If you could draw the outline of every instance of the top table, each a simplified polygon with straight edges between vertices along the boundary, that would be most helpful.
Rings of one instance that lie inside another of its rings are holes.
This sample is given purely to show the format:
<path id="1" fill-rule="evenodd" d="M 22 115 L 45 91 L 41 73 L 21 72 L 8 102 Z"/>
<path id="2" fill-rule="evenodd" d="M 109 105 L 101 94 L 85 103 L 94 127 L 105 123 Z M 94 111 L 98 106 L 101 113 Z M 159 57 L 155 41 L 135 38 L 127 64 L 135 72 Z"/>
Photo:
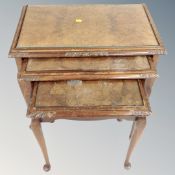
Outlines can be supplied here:
<path id="1" fill-rule="evenodd" d="M 164 54 L 165 50 L 150 14 L 147 8 L 144 4 L 116 5 L 110 5 L 102 4 L 100 5 L 34 5 L 26 6 L 23 8 L 21 16 L 14 39 L 9 55 L 13 57 L 47 57 L 51 56 L 60 57 L 95 56 L 130 55 L 145 55 Z"/>

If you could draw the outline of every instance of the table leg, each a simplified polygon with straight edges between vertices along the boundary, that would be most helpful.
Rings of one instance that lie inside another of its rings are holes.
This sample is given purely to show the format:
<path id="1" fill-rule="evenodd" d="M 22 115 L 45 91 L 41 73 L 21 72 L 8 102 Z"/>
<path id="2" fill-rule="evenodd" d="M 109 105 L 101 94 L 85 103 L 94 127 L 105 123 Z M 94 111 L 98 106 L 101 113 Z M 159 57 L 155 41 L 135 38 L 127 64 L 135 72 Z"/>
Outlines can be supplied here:
<path id="1" fill-rule="evenodd" d="M 45 171 L 49 171 L 51 167 L 50 164 L 48 155 L 47 151 L 47 147 L 46 146 L 45 141 L 42 130 L 41 125 L 41 123 L 39 119 L 32 119 L 30 127 L 32 130 L 37 140 L 43 154 L 45 160 L 45 164 L 43 168 Z"/>
<path id="2" fill-rule="evenodd" d="M 25 100 L 27 105 L 29 104 L 32 90 L 32 83 L 29 81 L 25 81 L 22 79 L 18 77 L 18 83 L 19 85 Z"/>
<path id="3" fill-rule="evenodd" d="M 135 122 L 134 120 L 132 126 L 131 131 L 129 137 L 130 140 L 133 134 L 135 123 Z"/>
<path id="4" fill-rule="evenodd" d="M 124 165 L 124 166 L 126 169 L 130 169 L 131 165 L 129 161 L 132 153 L 138 141 L 141 136 L 146 125 L 146 117 L 141 117 L 137 118 L 134 122 L 133 130 L 132 133 L 130 143 L 127 154 L 126 159 Z"/>

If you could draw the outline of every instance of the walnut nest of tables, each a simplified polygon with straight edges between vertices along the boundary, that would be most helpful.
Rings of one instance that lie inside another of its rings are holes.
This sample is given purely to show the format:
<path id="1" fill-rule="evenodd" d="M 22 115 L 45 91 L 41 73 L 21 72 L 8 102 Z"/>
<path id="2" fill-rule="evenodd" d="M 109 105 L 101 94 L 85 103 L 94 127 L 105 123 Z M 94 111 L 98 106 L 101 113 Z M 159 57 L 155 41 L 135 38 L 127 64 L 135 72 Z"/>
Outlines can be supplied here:
<path id="1" fill-rule="evenodd" d="M 145 4 L 111 5 L 95 4 L 97 5 L 27 5 L 23 7 L 21 15 L 10 51 L 9 56 L 15 58 L 18 69 L 18 81 L 26 102 L 28 108 L 27 113 L 27 117 L 31 119 L 31 128 L 41 148 L 45 160 L 44 171 L 50 170 L 50 163 L 43 134 L 41 127 L 41 123 L 46 122 L 53 122 L 57 119 L 86 120 L 116 119 L 120 121 L 125 119 L 134 122 L 129 136 L 130 142 L 124 165 L 127 169 L 131 167 L 129 160 L 132 152 L 146 125 L 146 119 L 151 113 L 149 102 L 149 98 L 152 86 L 158 75 L 156 69 L 157 62 L 160 54 L 165 54 L 166 52 L 152 18 Z"/>

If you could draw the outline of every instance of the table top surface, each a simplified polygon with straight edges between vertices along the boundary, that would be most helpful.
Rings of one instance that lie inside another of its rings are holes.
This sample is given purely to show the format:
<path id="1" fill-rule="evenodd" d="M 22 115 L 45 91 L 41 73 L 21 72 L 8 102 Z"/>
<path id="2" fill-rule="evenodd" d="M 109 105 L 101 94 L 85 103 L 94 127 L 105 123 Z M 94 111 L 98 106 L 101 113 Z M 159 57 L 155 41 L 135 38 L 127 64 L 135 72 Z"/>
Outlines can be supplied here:
<path id="1" fill-rule="evenodd" d="M 151 110 L 149 104 L 145 91 L 144 92 L 143 82 L 138 80 L 87 80 L 70 80 L 66 81 L 61 81 L 39 82 L 35 82 L 33 88 L 31 97 L 31 101 L 28 108 L 27 117 L 34 117 L 39 116 L 43 118 L 47 117 L 51 118 L 55 116 L 62 118 L 67 117 L 65 118 L 71 119 L 75 118 L 88 119 L 100 119 L 100 117 L 108 118 L 117 116 L 128 117 L 133 118 L 130 116 L 146 116 L 150 115 Z"/>
<path id="2" fill-rule="evenodd" d="M 17 46 L 18 48 L 25 47 L 92 47 L 98 47 L 121 46 L 158 45 L 158 44 L 142 5 L 83 5 L 63 6 L 29 6 L 26 12 L 25 18 Z"/>
<path id="3" fill-rule="evenodd" d="M 117 53 L 125 52 L 129 50 L 132 54 L 140 52 L 145 53 L 145 51 L 153 53 L 164 52 L 164 48 L 163 47 L 156 29 L 148 10 L 145 5 L 141 4 L 119 5 L 100 4 L 96 5 L 34 5 L 24 6 L 21 17 L 10 53 L 11 56 L 13 51 L 16 53 L 46 52 L 52 53 L 56 51 L 81 51 L 94 49 L 96 51 L 107 51 L 111 50 Z"/>
<path id="4" fill-rule="evenodd" d="M 92 81 L 71 80 L 69 81 L 47 82 L 40 82 L 38 86 L 35 104 L 36 107 L 54 107 L 52 106 L 59 107 L 59 106 L 66 107 L 73 107 L 104 106 L 110 107 L 125 106 L 143 106 L 143 100 L 141 96 L 138 84 L 136 80 L 110 80 Z"/>
<path id="5" fill-rule="evenodd" d="M 150 70 L 151 68 L 147 57 L 145 56 L 139 57 L 141 56 L 137 56 L 135 57 L 99 57 L 101 58 L 97 57 L 86 58 L 88 57 L 82 58 L 58 58 L 47 58 L 43 59 L 37 58 L 32 58 L 28 60 L 28 63 L 26 67 L 26 71 L 32 72 L 34 71 L 38 72 L 42 71 L 47 72 L 52 71 L 119 71 L 117 72 L 123 71 L 146 70 Z"/>

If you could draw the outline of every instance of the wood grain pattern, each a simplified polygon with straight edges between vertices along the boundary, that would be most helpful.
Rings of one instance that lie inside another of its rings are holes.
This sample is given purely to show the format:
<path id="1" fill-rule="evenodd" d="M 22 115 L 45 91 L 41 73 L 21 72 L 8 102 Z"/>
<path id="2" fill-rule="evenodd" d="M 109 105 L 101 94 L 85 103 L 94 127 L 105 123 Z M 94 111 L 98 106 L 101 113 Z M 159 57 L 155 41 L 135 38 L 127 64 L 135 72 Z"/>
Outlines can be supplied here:
<path id="1" fill-rule="evenodd" d="M 54 58 L 42 59 L 34 58 L 24 59 L 22 64 L 22 68 L 20 72 L 20 76 L 23 80 L 30 81 L 46 81 L 69 80 L 74 80 L 78 79 L 85 80 L 111 79 L 137 79 L 152 78 L 156 78 L 158 75 L 151 56 L 138 56 L 132 57 L 127 56 L 123 57 L 95 57 L 73 58 Z"/>
<path id="2" fill-rule="evenodd" d="M 106 5 L 100 5 L 37 5 L 25 6 L 23 9 L 18 27 L 11 48 L 9 52 L 9 56 L 14 57 L 76 57 L 99 56 L 133 55 L 142 55 L 163 54 L 166 52 L 151 16 L 147 8 L 144 4 L 116 5 Z M 77 23 L 75 19 L 81 19 L 82 22 Z"/>
<path id="3" fill-rule="evenodd" d="M 28 47 L 96 47 L 129 46 L 152 45 L 158 45 L 158 43 L 153 32 L 142 5 L 138 4 L 132 5 L 57 5 L 42 5 L 34 6 L 30 5 L 27 10 L 25 18 L 21 32 L 17 46 L 17 48 Z M 77 17 L 83 20 L 79 23 L 76 22 Z"/>
<path id="4" fill-rule="evenodd" d="M 43 107 L 43 106 L 47 107 L 56 106 L 74 107 L 103 106 L 115 107 L 118 106 L 138 106 L 143 105 L 142 99 L 140 93 L 137 81 L 133 80 L 119 80 L 89 81 L 73 80 L 68 81 L 50 82 L 39 82 L 38 89 L 36 99 L 36 104 L 35 102 L 36 107 Z"/>
<path id="5" fill-rule="evenodd" d="M 150 115 L 151 111 L 148 100 L 145 93 L 142 82 L 137 80 L 117 80 L 95 81 L 71 81 L 49 82 L 38 82 L 34 83 L 34 87 L 31 102 L 28 108 L 27 116 L 31 118 L 39 118 L 43 121 L 51 121 L 62 118 L 66 119 L 81 120 L 96 120 L 114 118 L 132 119 L 137 116 L 144 117 Z"/>
<path id="6" fill-rule="evenodd" d="M 81 71 L 79 70 L 86 71 L 101 71 L 106 70 L 110 71 L 115 70 L 119 71 L 123 70 L 127 71 L 132 70 L 145 70 L 150 69 L 150 66 L 148 60 L 146 56 L 137 56 L 135 57 L 100 57 L 72 58 L 51 58 L 45 59 L 33 58 L 28 60 L 26 71 L 52 71 L 57 70 L 57 71 L 61 70 L 61 71 L 70 70 L 74 70 Z"/>

